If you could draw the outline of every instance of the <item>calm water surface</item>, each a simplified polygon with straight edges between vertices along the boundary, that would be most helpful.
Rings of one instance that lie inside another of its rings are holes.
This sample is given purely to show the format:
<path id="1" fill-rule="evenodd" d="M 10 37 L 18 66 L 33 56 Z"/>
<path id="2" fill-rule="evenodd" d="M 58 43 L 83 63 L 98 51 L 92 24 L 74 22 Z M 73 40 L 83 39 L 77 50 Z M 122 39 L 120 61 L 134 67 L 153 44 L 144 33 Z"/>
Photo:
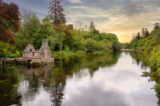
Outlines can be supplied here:
<path id="1" fill-rule="evenodd" d="M 129 53 L 122 53 L 116 57 L 107 55 L 100 57 L 89 57 L 86 59 L 81 61 L 74 59 L 70 62 L 69 60 L 64 62 L 60 61 L 54 67 L 49 66 L 38 68 L 31 68 L 29 69 L 24 67 L 14 66 L 8 66 L 1 69 L 0 84 L 0 105 L 5 106 L 13 104 L 19 104 L 23 106 L 158 106 L 158 98 L 156 97 L 156 93 L 153 88 L 155 83 L 150 81 L 148 77 L 141 77 L 142 73 L 146 71 L 150 71 L 150 69 L 144 66 L 140 63 L 138 63 L 131 57 Z"/>

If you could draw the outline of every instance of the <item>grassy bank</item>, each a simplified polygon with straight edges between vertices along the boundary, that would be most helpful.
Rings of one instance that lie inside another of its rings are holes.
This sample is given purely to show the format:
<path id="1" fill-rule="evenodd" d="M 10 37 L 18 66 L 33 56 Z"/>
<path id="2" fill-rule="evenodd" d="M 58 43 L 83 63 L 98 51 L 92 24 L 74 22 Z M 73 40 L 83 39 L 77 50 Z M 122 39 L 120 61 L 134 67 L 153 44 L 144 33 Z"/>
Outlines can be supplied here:
<path id="1" fill-rule="evenodd" d="M 109 54 L 112 52 L 108 52 L 96 51 L 92 53 L 87 53 L 83 51 L 75 51 L 77 52 L 69 51 L 57 51 L 59 52 L 53 51 L 52 53 L 52 57 L 56 59 L 65 59 L 74 57 L 78 57 L 79 58 L 84 57 L 88 55 L 100 55 Z"/>

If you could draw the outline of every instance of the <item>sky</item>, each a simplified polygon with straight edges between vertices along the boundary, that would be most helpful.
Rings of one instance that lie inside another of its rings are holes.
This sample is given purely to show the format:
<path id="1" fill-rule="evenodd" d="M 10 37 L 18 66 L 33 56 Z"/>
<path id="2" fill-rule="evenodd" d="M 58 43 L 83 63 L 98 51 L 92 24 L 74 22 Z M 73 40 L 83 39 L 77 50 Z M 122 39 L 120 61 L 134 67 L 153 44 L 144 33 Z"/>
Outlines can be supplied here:
<path id="1" fill-rule="evenodd" d="M 96 28 L 100 30 L 102 32 L 113 33 L 117 35 L 119 39 L 120 42 L 128 42 L 133 38 L 133 34 L 135 34 L 140 31 L 141 31 L 142 28 L 148 28 L 150 32 L 153 29 L 154 23 L 160 22 L 160 0 L 62 0 L 62 4 L 64 8 L 67 21 L 69 23 L 76 24 L 74 23 L 80 22 L 88 26 L 91 21 L 94 21 Z M 13 2 L 19 5 L 20 10 L 28 10 L 33 12 L 36 13 L 39 18 L 42 19 L 47 15 L 49 10 L 48 9 L 50 0 L 2 0 L 9 3 Z"/>

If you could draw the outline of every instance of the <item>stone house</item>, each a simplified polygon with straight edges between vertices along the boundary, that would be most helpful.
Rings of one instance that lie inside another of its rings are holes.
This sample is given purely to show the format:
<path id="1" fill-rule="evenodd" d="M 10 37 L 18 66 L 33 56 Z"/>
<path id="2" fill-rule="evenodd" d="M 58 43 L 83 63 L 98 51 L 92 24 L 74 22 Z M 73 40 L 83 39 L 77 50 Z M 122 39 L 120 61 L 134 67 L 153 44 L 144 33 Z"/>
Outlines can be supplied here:
<path id="1" fill-rule="evenodd" d="M 40 49 L 37 51 L 36 51 L 34 47 L 30 44 L 27 45 L 23 52 L 23 58 L 28 59 L 38 59 L 49 60 L 53 59 L 51 57 L 51 51 L 48 45 L 48 40 L 47 39 L 43 39 L 42 41 L 42 45 Z"/>

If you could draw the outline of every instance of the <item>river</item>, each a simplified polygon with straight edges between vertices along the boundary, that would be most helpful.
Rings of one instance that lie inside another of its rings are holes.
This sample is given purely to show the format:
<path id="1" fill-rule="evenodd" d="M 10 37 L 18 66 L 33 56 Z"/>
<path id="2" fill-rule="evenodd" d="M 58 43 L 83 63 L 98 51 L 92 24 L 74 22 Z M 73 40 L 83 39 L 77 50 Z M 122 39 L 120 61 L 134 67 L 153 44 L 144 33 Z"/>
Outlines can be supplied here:
<path id="1" fill-rule="evenodd" d="M 54 66 L 48 66 L 37 68 L 29 68 L 20 66 L 8 65 L 1 66 L 0 75 L 0 106 L 7 106 L 13 104 L 18 104 L 24 106 L 158 106 L 158 99 L 155 92 L 154 88 L 155 82 L 151 81 L 149 77 L 142 77 L 143 72 L 151 71 L 149 67 L 145 67 L 141 62 L 138 62 L 134 59 L 133 59 L 129 53 L 122 52 L 121 54 L 112 55 L 94 56 L 90 56 L 83 58 L 79 59 L 75 58 L 67 60 L 60 60 L 56 62 Z"/>

